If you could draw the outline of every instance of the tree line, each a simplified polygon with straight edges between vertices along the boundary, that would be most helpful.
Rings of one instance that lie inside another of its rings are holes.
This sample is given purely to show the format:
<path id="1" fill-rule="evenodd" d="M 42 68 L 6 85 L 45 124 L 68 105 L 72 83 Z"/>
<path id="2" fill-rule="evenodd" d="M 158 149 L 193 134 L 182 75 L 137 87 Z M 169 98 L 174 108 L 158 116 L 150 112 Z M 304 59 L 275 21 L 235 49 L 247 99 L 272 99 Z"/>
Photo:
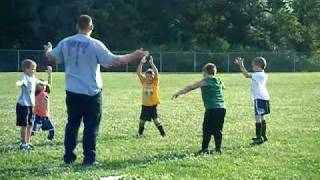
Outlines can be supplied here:
<path id="1" fill-rule="evenodd" d="M 34 0 L 30 1 L 22 0 L 9 0 L 0 2 L 0 14 L 2 18 L 0 37 L 0 49 L 41 49 L 43 44 L 49 40 L 56 43 L 66 36 L 76 33 L 75 24 L 77 17 L 81 14 L 89 14 L 94 18 L 95 28 L 92 36 L 102 40 L 111 50 L 129 50 L 141 47 L 153 50 L 198 51 L 261 51 L 291 51 L 314 52 L 320 50 L 320 0 L 314 0 L 107 0 Z"/>

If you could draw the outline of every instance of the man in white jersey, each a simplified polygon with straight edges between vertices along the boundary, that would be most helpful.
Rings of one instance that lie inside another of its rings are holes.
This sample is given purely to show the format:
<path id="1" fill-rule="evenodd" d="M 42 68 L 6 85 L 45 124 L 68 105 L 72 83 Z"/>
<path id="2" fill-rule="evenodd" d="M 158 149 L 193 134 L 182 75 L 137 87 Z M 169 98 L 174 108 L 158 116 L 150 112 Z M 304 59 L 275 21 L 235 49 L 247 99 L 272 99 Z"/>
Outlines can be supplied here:
<path id="1" fill-rule="evenodd" d="M 102 87 L 102 81 L 100 73 L 100 65 L 107 67 L 117 66 L 128 63 L 136 59 L 139 59 L 149 54 L 148 51 L 138 50 L 130 54 L 122 55 L 116 55 L 110 52 L 104 44 L 100 41 L 89 36 L 92 34 L 93 27 L 92 18 L 87 15 L 81 15 L 78 20 L 77 24 L 78 34 L 66 38 L 59 42 L 57 46 L 53 49 L 51 43 L 45 46 L 46 55 L 49 61 L 49 62 L 56 61 L 63 61 L 65 66 L 65 76 L 66 102 L 68 117 L 68 121 L 66 125 L 64 144 L 65 149 L 64 160 L 65 164 L 71 164 L 76 160 L 75 147 L 76 149 L 78 131 L 82 118 L 84 123 L 83 144 L 84 155 L 83 164 L 88 165 L 94 164 L 96 160 L 96 138 L 98 134 L 99 126 L 101 118 L 101 111 L 102 99 L 101 95 Z"/>
<path id="2" fill-rule="evenodd" d="M 256 122 L 255 127 L 256 125 L 256 137 L 251 139 L 253 140 L 252 145 L 262 144 L 264 142 L 268 140 L 268 139 L 266 135 L 266 122 L 263 116 L 270 113 L 270 107 L 269 103 L 270 97 L 268 92 L 266 88 L 266 83 L 268 78 L 264 70 L 266 68 L 267 64 L 265 58 L 261 57 L 257 57 L 252 60 L 252 66 L 254 73 L 250 74 L 246 69 L 244 66 L 243 59 L 239 57 L 235 59 L 235 63 L 239 65 L 240 69 L 246 78 L 251 78 L 252 80 L 252 85 L 251 89 L 253 98 L 254 100 L 254 106 Z"/>

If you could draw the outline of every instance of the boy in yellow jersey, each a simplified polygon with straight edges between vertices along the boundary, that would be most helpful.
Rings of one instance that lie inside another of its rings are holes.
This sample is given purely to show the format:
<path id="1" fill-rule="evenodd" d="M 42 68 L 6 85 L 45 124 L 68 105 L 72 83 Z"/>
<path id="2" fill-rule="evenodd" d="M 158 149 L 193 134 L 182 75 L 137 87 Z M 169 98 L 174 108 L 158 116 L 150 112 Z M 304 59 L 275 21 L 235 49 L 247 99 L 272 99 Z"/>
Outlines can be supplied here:
<path id="1" fill-rule="evenodd" d="M 157 105 L 161 103 L 160 102 L 158 91 L 159 87 L 159 75 L 158 70 L 153 62 L 153 59 L 151 55 L 148 59 L 146 56 L 141 59 L 140 65 L 139 63 L 137 70 L 137 74 L 139 78 L 142 85 L 142 106 L 140 118 L 139 128 L 138 135 L 141 136 L 143 135 L 144 127 L 146 121 L 151 121 L 151 118 L 158 129 L 162 137 L 166 135 L 159 119 L 157 112 Z M 145 75 L 142 74 L 142 69 L 143 65 L 148 61 L 150 64 L 152 69 L 148 69 L 145 73 Z"/>

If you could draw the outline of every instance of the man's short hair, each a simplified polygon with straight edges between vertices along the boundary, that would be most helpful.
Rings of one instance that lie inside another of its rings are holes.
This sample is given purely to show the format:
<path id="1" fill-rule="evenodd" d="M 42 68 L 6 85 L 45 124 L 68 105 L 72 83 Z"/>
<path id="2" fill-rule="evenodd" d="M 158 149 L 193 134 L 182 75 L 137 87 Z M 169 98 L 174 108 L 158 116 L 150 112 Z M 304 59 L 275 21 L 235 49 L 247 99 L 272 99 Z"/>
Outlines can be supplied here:
<path id="1" fill-rule="evenodd" d="M 265 69 L 267 67 L 267 63 L 265 58 L 263 57 L 257 57 L 252 60 L 252 61 L 255 65 L 261 67 L 259 68 Z"/>
<path id="2" fill-rule="evenodd" d="M 88 27 L 92 25 L 92 18 L 88 15 L 80 15 L 77 22 L 77 25 L 80 30 L 84 30 L 88 28 Z"/>
<path id="3" fill-rule="evenodd" d="M 36 65 L 35 61 L 34 61 L 30 59 L 26 59 L 22 61 L 21 66 L 23 71 L 26 71 L 24 70 L 28 69 L 33 66 L 37 66 Z"/>

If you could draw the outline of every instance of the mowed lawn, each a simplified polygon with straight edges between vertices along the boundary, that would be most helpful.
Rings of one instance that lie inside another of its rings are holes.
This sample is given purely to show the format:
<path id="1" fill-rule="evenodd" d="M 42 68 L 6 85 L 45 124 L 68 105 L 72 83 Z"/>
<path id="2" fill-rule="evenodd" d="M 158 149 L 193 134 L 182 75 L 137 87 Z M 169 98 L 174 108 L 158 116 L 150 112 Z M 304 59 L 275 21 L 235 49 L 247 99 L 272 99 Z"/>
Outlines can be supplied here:
<path id="1" fill-rule="evenodd" d="M 75 165 L 70 166 L 64 165 L 62 160 L 64 131 L 66 120 L 65 96 L 64 87 L 64 73 L 53 73 L 53 86 L 51 96 L 51 116 L 56 128 L 56 138 L 53 143 L 46 139 L 47 132 L 41 132 L 32 138 L 32 142 L 35 148 L 32 152 L 26 153 L 19 151 L 19 130 L 15 125 L 15 106 L 19 93 L 19 89 L 15 87 L 15 82 L 20 73 L 0 73 L 0 179 L 97 179 L 108 176 L 125 175 L 124 179 L 290 179 L 320 179 L 320 73 L 269 73 L 268 89 L 271 95 L 271 114 L 267 116 L 269 142 L 252 148 L 249 144 L 254 134 L 254 124 L 253 107 L 250 94 L 250 80 L 245 78 L 240 74 L 218 74 L 226 85 L 225 98 L 227 109 L 227 114 L 225 119 L 222 155 L 204 156 L 193 156 L 201 147 L 202 122 L 204 110 L 199 89 L 176 100 L 171 100 L 171 96 L 178 90 L 188 84 L 200 79 L 202 74 L 172 74 L 162 73 L 160 79 L 160 89 L 161 103 L 159 107 L 159 113 L 165 129 L 168 135 L 166 139 L 161 139 L 153 123 L 148 123 L 145 132 L 145 138 L 136 138 L 141 104 L 141 88 L 135 73 L 103 73 L 104 88 L 103 93 L 103 113 L 97 145 L 97 159 L 99 165 L 92 167 L 82 167 L 82 126 L 79 135 L 79 143 L 77 149 L 78 158 Z M 45 73 L 37 73 L 38 77 L 46 79 Z"/>

